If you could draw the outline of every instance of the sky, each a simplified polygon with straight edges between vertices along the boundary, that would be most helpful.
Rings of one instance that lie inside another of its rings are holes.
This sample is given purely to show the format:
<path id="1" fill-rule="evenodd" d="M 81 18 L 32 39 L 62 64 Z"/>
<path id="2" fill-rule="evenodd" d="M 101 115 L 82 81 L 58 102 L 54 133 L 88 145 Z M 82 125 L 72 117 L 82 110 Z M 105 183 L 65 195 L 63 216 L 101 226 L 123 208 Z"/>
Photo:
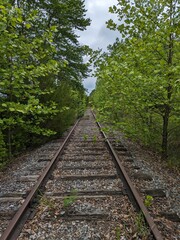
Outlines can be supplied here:
<path id="1" fill-rule="evenodd" d="M 93 50 L 97 50 L 99 48 L 104 50 L 102 51 L 106 51 L 106 49 L 109 44 L 113 44 L 118 36 L 118 32 L 112 31 L 106 28 L 106 24 L 105 22 L 110 19 L 116 19 L 115 15 L 108 12 L 109 7 L 115 5 L 117 5 L 117 0 L 85 0 L 85 7 L 87 10 L 86 16 L 91 19 L 91 24 L 87 29 L 87 30 L 80 33 L 78 33 L 80 37 L 79 40 L 80 44 L 84 44 L 90 46 Z M 84 80 L 84 86 L 88 91 L 89 94 L 95 87 L 95 78 L 91 77 L 88 77 L 88 78 Z"/>

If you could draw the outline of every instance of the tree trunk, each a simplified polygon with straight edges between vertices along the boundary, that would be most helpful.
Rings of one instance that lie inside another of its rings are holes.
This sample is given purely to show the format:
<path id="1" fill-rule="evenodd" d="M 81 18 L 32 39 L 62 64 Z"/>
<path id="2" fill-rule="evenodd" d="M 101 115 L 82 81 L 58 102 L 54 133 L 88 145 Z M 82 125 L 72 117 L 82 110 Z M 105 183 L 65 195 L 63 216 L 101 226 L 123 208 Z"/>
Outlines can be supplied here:
<path id="1" fill-rule="evenodd" d="M 172 92 L 172 87 L 171 83 L 172 77 L 170 72 L 168 75 L 168 87 L 166 88 L 167 92 L 167 96 L 168 104 L 165 104 L 164 107 L 163 123 L 162 136 L 162 152 L 161 157 L 163 160 L 167 160 L 168 156 L 168 128 L 169 120 L 171 109 L 170 105 Z M 173 62 L 173 34 L 172 31 L 169 35 L 169 39 L 168 54 L 167 62 L 169 67 L 172 66 Z M 173 1 L 171 1 L 170 4 L 170 26 L 171 28 L 174 24 L 173 19 Z"/>
<path id="2" fill-rule="evenodd" d="M 169 119 L 170 111 L 170 107 L 167 105 L 165 105 L 165 113 L 163 117 L 163 121 L 162 136 L 162 152 L 161 157 L 163 160 L 167 160 L 168 156 L 168 127 Z"/>
<path id="3" fill-rule="evenodd" d="M 12 132 L 11 131 L 11 127 L 9 127 L 8 130 L 8 157 L 10 161 L 12 158 L 12 147 L 11 138 Z"/>
<path id="4" fill-rule="evenodd" d="M 7 99 L 7 101 L 10 100 L 8 101 L 13 102 L 13 89 L 12 85 L 13 79 L 13 71 L 12 67 L 13 61 L 13 57 L 11 56 L 10 55 L 9 62 L 11 69 L 10 83 L 9 87 L 9 91 Z M 12 158 L 12 127 L 13 126 L 9 125 L 8 130 L 8 155 L 10 161 Z M 12 115 L 11 111 L 9 111 L 9 119 L 11 119 Z"/>

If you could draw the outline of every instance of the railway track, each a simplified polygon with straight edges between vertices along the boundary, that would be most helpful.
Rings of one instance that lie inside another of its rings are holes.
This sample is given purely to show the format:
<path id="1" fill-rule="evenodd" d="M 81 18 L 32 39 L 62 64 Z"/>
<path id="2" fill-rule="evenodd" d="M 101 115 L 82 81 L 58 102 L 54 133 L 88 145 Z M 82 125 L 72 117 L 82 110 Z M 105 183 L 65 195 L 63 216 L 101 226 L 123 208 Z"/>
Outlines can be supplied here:
<path id="1" fill-rule="evenodd" d="M 104 133 L 101 132 L 99 127 L 95 121 L 93 114 L 88 110 L 85 115 L 75 126 L 71 131 L 63 143 L 56 143 L 44 151 L 38 162 L 41 166 L 36 165 L 37 173 L 32 169 L 33 175 L 23 176 L 18 180 L 21 182 L 19 191 L 14 194 L 1 195 L 1 203 L 4 197 L 4 208 L 9 210 L 1 214 L 2 220 L 0 221 L 3 234 L 0 239 L 17 239 L 21 240 L 32 239 L 83 239 L 143 239 L 164 239 L 154 223 L 142 201 L 119 160 L 115 151 Z M 126 153 L 127 149 L 123 146 L 119 144 L 118 148 L 121 153 Z M 13 201 L 13 212 L 10 212 Z M 9 219 L 14 216 L 9 224 Z M 15 213 L 15 209 L 20 210 Z M 41 175 L 38 171 L 41 170 Z"/>

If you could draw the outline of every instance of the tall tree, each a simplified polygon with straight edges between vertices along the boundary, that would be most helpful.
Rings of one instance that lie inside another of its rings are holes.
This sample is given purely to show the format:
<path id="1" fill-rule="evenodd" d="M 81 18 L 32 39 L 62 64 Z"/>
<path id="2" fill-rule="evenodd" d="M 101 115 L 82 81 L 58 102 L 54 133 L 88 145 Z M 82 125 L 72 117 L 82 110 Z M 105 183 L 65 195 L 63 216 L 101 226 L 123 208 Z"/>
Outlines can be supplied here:
<path id="1" fill-rule="evenodd" d="M 85 14 L 84 1 L 80 0 L 72 1 L 73 0 L 63 1 L 52 0 L 50 1 L 43 0 L 38 1 L 32 0 L 28 1 L 16 0 L 7 1 L 3 0 L 0 6 L 0 16 L 1 20 L 0 27 L 1 34 L 0 39 L 0 52 L 2 57 L 0 61 L 1 80 L 0 85 L 0 111 L 1 115 L 0 124 L 2 136 L 0 143 L 4 148 L 4 141 L 9 147 L 9 156 L 11 156 L 12 149 L 11 148 L 12 144 L 21 145 L 20 136 L 23 135 L 24 143 L 26 143 L 25 137 L 27 133 L 38 134 L 45 134 L 49 135 L 54 132 L 45 128 L 50 119 L 58 120 L 54 116 L 68 109 L 71 105 L 68 101 L 64 101 L 61 109 L 57 105 L 61 100 L 54 97 L 60 91 L 65 88 L 63 82 L 70 82 L 66 84 L 68 94 L 67 99 L 73 99 L 75 110 L 72 118 L 73 120 L 80 108 L 79 98 L 75 95 L 84 96 L 85 89 L 82 86 L 82 79 L 88 74 L 88 65 L 83 63 L 83 55 L 87 54 L 90 49 L 86 46 L 81 46 L 78 41 L 78 37 L 75 32 L 77 29 L 83 31 L 90 24 L 90 20 L 85 18 Z M 0 147 L 0 154 L 4 151 Z M 63 97 L 58 95 L 58 98 Z"/>
<path id="2" fill-rule="evenodd" d="M 25 38 L 27 37 L 19 31 L 22 25 L 27 29 L 31 28 L 31 24 L 35 19 L 37 14 L 33 11 L 29 12 L 26 20 L 23 19 L 23 9 L 13 7 L 9 4 L 5 4 L 1 6 L 1 14 L 2 20 L 0 42 L 0 52 L 2 57 L 0 60 L 1 67 L 0 98 L 1 105 L 0 109 L 1 115 L 1 123 L 3 131 L 9 133 L 7 138 L 9 149 L 9 156 L 11 156 L 11 149 L 13 133 L 18 126 L 28 132 L 43 133 L 43 134 L 50 133 L 50 131 L 40 128 L 40 122 L 44 121 L 45 116 L 54 112 L 54 104 L 48 103 L 44 104 L 39 101 L 39 96 L 45 93 L 40 87 L 39 78 L 44 76 L 48 76 L 52 71 L 56 73 L 58 72 L 58 64 L 51 56 L 51 52 L 55 52 L 55 49 L 49 42 L 53 41 L 53 34 L 52 29 L 47 29 L 45 33 L 40 37 Z M 42 48 L 46 42 L 46 49 Z M 46 89 L 46 94 L 51 91 Z"/>
<path id="3" fill-rule="evenodd" d="M 32 34 L 32 30 L 36 35 L 41 35 L 48 28 L 56 26 L 55 37 L 53 41 L 57 51 L 54 57 L 57 61 L 66 60 L 68 64 L 66 69 L 64 69 L 63 73 L 59 71 L 59 80 L 67 75 L 67 79 L 76 80 L 82 80 L 82 78 L 86 77 L 88 72 L 88 66 L 83 63 L 83 55 L 87 54 L 88 48 L 80 45 L 78 41 L 77 30 L 84 31 L 89 24 L 90 26 L 90 19 L 85 17 L 85 9 L 84 0 L 69 0 L 65 1 L 53 0 L 48 1 L 44 0 L 39 1 L 33 0 L 26 1 L 22 0 L 15 0 L 14 4 L 24 9 L 24 11 L 28 14 L 31 9 L 38 11 L 38 17 L 29 34 Z"/>
<path id="4" fill-rule="evenodd" d="M 123 43 L 115 43 L 117 52 L 112 51 L 110 57 L 104 61 L 108 61 L 107 67 L 103 67 L 103 72 L 109 75 L 110 79 L 106 82 L 112 82 L 111 87 L 117 85 L 117 90 L 111 90 L 115 106 L 121 103 L 116 99 L 119 93 L 123 105 L 125 110 L 134 108 L 134 115 L 131 111 L 131 115 L 137 116 L 137 112 L 146 125 L 152 126 L 153 118 L 159 122 L 158 128 L 163 127 L 160 135 L 162 134 L 161 146 L 163 159 L 167 159 L 168 153 L 168 138 L 170 130 L 169 127 L 173 121 L 174 125 L 179 120 L 178 116 L 179 108 L 178 102 L 179 86 L 179 71 L 180 67 L 179 62 L 180 43 L 179 38 L 180 3 L 176 0 L 161 1 L 149 0 L 137 1 L 119 0 L 118 5 L 110 8 L 110 12 L 117 14 L 120 24 L 116 23 L 109 19 L 107 26 L 113 30 L 118 29 L 121 34 L 123 39 Z M 100 81 L 105 77 L 101 75 Z M 152 130 L 149 127 L 149 132 Z M 157 124 L 155 122 L 153 126 Z"/>

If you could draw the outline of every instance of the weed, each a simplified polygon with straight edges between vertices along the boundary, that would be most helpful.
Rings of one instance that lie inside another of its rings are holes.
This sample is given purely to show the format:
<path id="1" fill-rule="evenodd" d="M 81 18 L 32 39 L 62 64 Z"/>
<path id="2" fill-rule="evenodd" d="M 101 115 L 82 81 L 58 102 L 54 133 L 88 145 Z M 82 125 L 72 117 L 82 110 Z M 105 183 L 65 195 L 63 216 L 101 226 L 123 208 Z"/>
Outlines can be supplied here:
<path id="1" fill-rule="evenodd" d="M 93 142 L 96 143 L 97 141 L 97 136 L 94 135 L 93 138 Z"/>
<path id="2" fill-rule="evenodd" d="M 71 204 L 75 202 L 77 198 L 77 190 L 75 189 L 73 189 L 70 194 L 70 196 L 66 196 L 63 200 L 63 204 L 64 208 L 68 208 Z"/>
<path id="3" fill-rule="evenodd" d="M 138 234 L 140 237 L 144 237 L 148 236 L 149 232 L 149 231 L 146 225 L 143 213 L 140 211 L 137 215 L 136 220 L 135 218 L 135 223 L 137 230 Z"/>
<path id="4" fill-rule="evenodd" d="M 102 130 L 104 133 L 108 134 L 110 131 L 111 130 L 107 127 L 103 127 Z"/>
<path id="5" fill-rule="evenodd" d="M 116 229 L 116 239 L 119 240 L 120 240 L 121 234 L 121 230 L 119 226 L 117 226 Z"/>
<path id="6" fill-rule="evenodd" d="M 84 141 L 87 141 L 88 137 L 87 133 L 86 135 L 85 133 L 83 136 Z"/>
<path id="7" fill-rule="evenodd" d="M 153 201 L 153 197 L 149 195 L 148 194 L 145 198 L 144 203 L 146 207 L 150 207 L 152 205 Z"/>
<path id="8" fill-rule="evenodd" d="M 49 210 L 53 210 L 57 207 L 55 207 L 55 203 L 54 200 L 50 199 L 46 198 L 48 197 L 43 196 L 40 201 L 43 206 L 47 206 Z"/>

